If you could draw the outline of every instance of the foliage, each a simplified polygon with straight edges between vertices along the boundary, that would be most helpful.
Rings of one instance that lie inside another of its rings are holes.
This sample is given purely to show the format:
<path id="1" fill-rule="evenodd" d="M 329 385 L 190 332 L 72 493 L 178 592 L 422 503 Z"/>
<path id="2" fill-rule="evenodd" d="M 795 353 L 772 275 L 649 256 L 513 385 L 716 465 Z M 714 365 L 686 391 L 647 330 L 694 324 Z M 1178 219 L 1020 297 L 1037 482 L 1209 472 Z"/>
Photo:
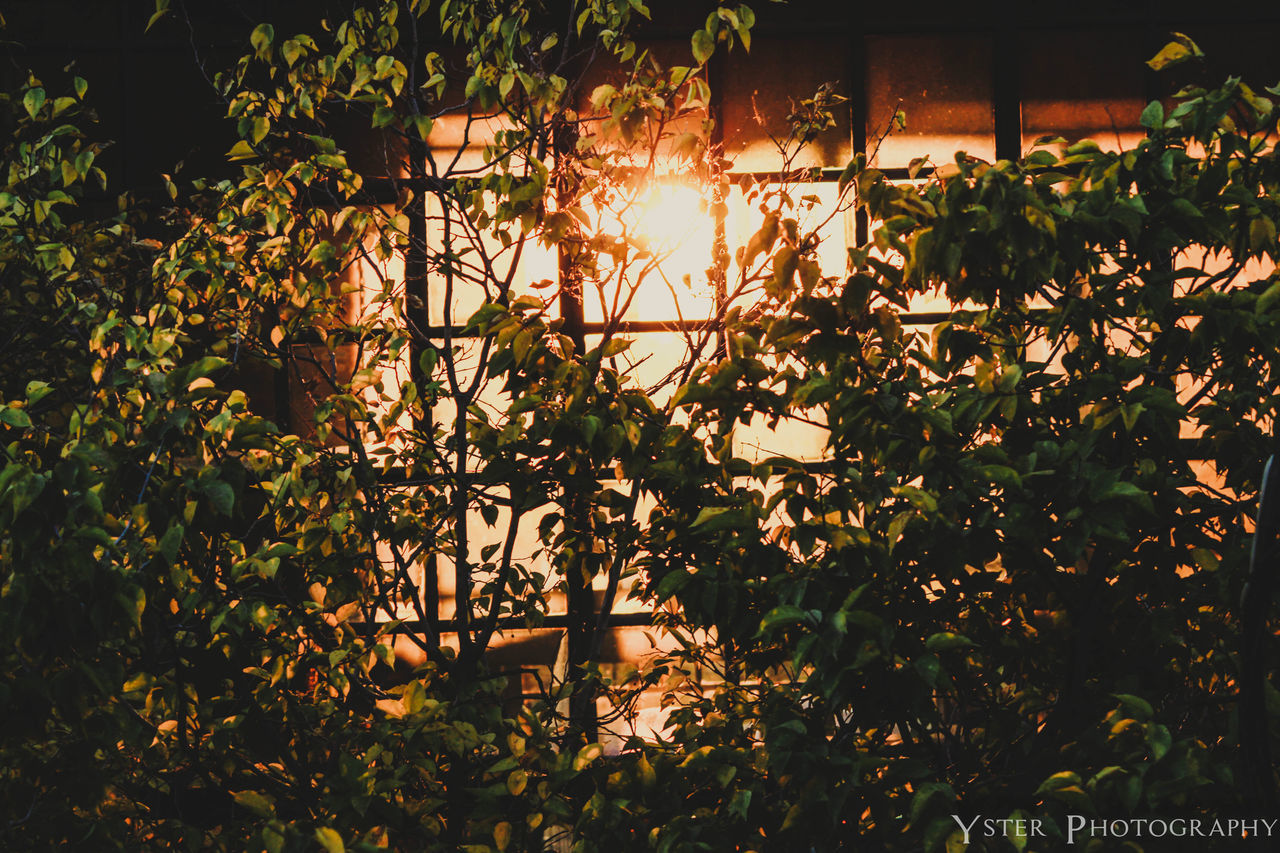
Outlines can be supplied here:
<path id="1" fill-rule="evenodd" d="M 219 83 L 239 132 L 237 180 L 169 185 L 173 204 L 155 221 L 125 200 L 105 219 L 81 200 L 99 148 L 84 133 L 85 84 L 56 99 L 34 77 L 7 103 L 14 129 L 0 201 L 0 345 L 16 369 L 1 379 L 0 560 L 0 800 L 14 846 L 142 849 L 530 849 L 572 836 L 581 849 L 955 849 L 955 813 L 1040 816 L 1060 834 L 1066 814 L 1149 815 L 1231 806 L 1234 640 L 1249 516 L 1275 404 L 1277 169 L 1273 104 L 1237 80 L 1146 109 L 1149 137 L 1131 152 L 1052 142 L 1019 163 L 956 159 L 918 187 L 895 185 L 859 156 L 840 179 L 839 192 L 879 224 L 842 270 L 821 270 L 817 251 L 830 220 L 803 226 L 810 203 L 785 182 L 747 186 L 763 226 L 735 256 L 722 246 L 706 282 L 726 295 L 714 323 L 689 332 L 666 380 L 642 387 L 621 332 L 629 304 L 662 276 L 663 252 L 638 233 L 634 215 L 666 162 L 701 177 L 722 205 L 727 179 L 710 133 L 706 64 L 717 50 L 750 48 L 749 8 L 719 7 L 690 38 L 691 64 L 665 68 L 630 35 L 646 6 L 590 1 L 560 20 L 536 3 L 372 3 L 310 35 L 255 28 L 248 53 Z M 511 624 L 537 628 L 560 601 L 585 601 L 589 618 L 570 626 L 557 667 L 520 673 L 494 658 L 495 640 Z M 634 579 L 668 650 L 627 673 L 599 666 L 611 608 Z M 734 433 L 800 421 L 826 431 L 823 459 L 749 458 Z M 671 723 L 654 742 L 633 738 L 607 758 L 599 725 L 626 718 L 644 692 L 662 691 Z M 830 121 L 831 93 L 802 101 L 781 165 Z M 928 336 L 901 322 L 915 298 L 943 294 L 956 310 Z M 520 278 L 537 262 L 553 266 L 558 289 Z M 543 677 L 539 697 L 512 698 L 521 674 Z M 587 338 L 581 312 L 598 300 L 601 334 Z M 437 611 L 440 582 L 456 591 L 451 623 Z M 378 153 L 343 135 L 354 121 Z"/>
<path id="2" fill-rule="evenodd" d="M 680 746 L 751 756 L 751 773 L 718 775 L 703 782 L 721 806 L 697 829 L 679 822 L 686 812 L 644 816 L 680 849 L 733 835 L 746 847 L 756 831 L 786 848 L 868 843 L 879 849 L 950 849 L 964 840 L 953 816 L 1040 817 L 1047 831 L 1030 849 L 1061 845 L 1067 814 L 1113 817 L 1226 812 L 1251 798 L 1233 785 L 1236 603 L 1242 590 L 1252 511 L 1276 406 L 1276 114 L 1272 102 L 1234 78 L 1216 89 L 1184 89 L 1167 117 L 1158 101 L 1143 114 L 1150 135 L 1132 151 L 1106 152 L 1090 141 L 1037 148 L 1024 162 L 988 164 L 959 155 L 920 189 L 893 184 L 858 158 L 842 176 L 878 225 L 871 244 L 851 249 L 849 275 L 804 274 L 816 241 L 794 228 L 791 199 L 781 192 L 758 239 L 773 256 L 761 275 L 769 308 L 729 323 L 727 359 L 700 365 L 677 395 L 695 433 L 718 451 L 650 520 L 657 536 L 647 561 L 658 599 L 673 594 L 689 628 L 714 632 L 694 656 L 725 679 L 711 696 L 694 696 L 678 717 Z M 735 458 L 723 435 L 760 416 L 805 419 L 829 428 L 825 460 Z M 919 296 L 944 294 L 954 309 L 929 335 L 903 326 L 899 313 Z M 1030 839 L 974 839 L 970 849 L 1024 849 Z"/>
<path id="3" fill-rule="evenodd" d="M 364 846 L 537 848 L 572 824 L 582 776 L 601 753 L 592 731 L 595 690 L 581 647 L 528 709 L 504 697 L 508 673 L 494 674 L 482 658 L 505 617 L 539 625 L 556 590 L 583 589 L 584 573 L 611 572 L 616 586 L 637 536 L 634 510 L 610 520 L 590 507 L 624 496 L 606 484 L 645 457 L 661 430 L 652 402 L 604 361 L 623 349 L 611 334 L 592 348 L 551 320 L 545 299 L 511 293 L 518 257 L 557 242 L 586 270 L 588 202 L 607 193 L 618 214 L 645 188 L 643 153 L 672 138 L 667 122 L 705 110 L 701 64 L 662 69 L 623 35 L 642 5 L 586 4 L 566 34 L 535 5 L 510 4 L 500 20 L 476 3 L 372 4 L 318 36 L 278 37 L 268 23 L 251 33 L 251 51 L 219 83 L 241 137 L 229 157 L 244 164 L 239 180 L 168 187 L 174 203 L 163 222 L 143 223 L 124 198 L 120 215 L 101 223 L 74 207 L 97 150 L 77 127 L 86 87 L 55 101 L 35 77 L 9 103 L 18 131 L 6 154 L 4 309 L 7 355 L 23 367 L 4 386 L 5 810 L 13 843 L 24 846 L 283 848 Z M 329 130 L 355 118 L 413 165 L 407 180 L 365 161 L 382 183 L 370 189 Z M 630 292 L 656 268 L 651 254 L 623 229 L 610 244 L 611 267 L 590 267 L 593 282 Z M 457 118 L 466 136 L 495 119 L 507 122 L 483 147 L 444 160 L 425 144 L 434 123 Z M 457 591 L 457 647 L 441 646 L 439 617 L 420 590 L 447 560 Z M 607 121 L 581 133 L 582 74 L 597 51 L 632 70 L 590 94 Z M 398 266 L 406 257 L 444 279 L 445 311 L 433 318 Z M 537 524 L 553 577 L 540 576 L 512 548 L 521 525 Z M 439 244 L 416 232 L 407 211 L 427 209 L 445 234 Z M 451 299 L 469 288 L 485 307 L 464 324 Z M 474 546 L 476 527 L 500 530 L 495 544 Z M 685 158 L 698 153 L 696 132 L 676 138 Z M 619 542 L 616 556 L 595 544 Z"/>

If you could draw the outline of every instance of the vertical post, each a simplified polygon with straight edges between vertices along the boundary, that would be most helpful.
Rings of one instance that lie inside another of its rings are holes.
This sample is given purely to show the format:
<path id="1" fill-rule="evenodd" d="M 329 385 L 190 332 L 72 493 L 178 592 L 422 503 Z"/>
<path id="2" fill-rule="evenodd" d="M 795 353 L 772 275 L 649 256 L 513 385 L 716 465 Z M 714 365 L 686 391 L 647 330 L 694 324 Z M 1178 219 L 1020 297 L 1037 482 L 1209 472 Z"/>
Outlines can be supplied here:
<path id="1" fill-rule="evenodd" d="M 405 315 L 420 334 L 426 335 L 431 323 L 428 296 L 427 220 L 426 142 L 410 133 L 408 149 L 411 200 L 408 206 L 408 245 L 405 257 Z M 437 555 L 433 553 L 424 561 L 422 585 L 423 611 L 428 621 L 424 631 L 426 644 L 439 647 L 439 572 Z M 414 335 L 410 335 L 410 378 L 415 388 L 422 389 L 431 379 L 424 374 L 421 362 L 426 346 Z M 430 413 L 424 410 L 421 416 L 415 415 L 414 429 L 430 429 Z"/>
<path id="2" fill-rule="evenodd" d="M 867 63 L 866 35 L 851 22 L 848 34 L 849 46 L 847 68 L 851 116 L 852 151 L 855 157 L 860 154 L 869 157 L 866 128 L 869 101 Z M 860 247 L 869 241 L 869 219 L 865 209 L 858 206 L 855 210 L 855 243 Z"/>
<path id="3" fill-rule="evenodd" d="M 598 726 L 594 691 L 586 676 L 586 667 L 590 660 L 595 617 L 595 603 L 591 580 L 594 556 L 585 546 L 590 540 L 590 507 L 571 479 L 564 484 L 566 513 L 565 524 L 575 529 L 580 550 L 566 566 L 567 622 L 567 679 L 572 686 L 569 703 L 569 736 L 588 743 L 596 739 Z M 572 341 L 579 359 L 586 351 L 582 271 L 577 257 L 581 244 L 577 237 L 577 224 L 558 246 L 559 306 L 563 323 L 562 331 Z M 552 127 L 557 206 L 562 208 L 573 204 L 577 191 L 577 178 L 572 163 L 578 136 L 576 127 L 570 122 L 558 117 Z"/>
<path id="4" fill-rule="evenodd" d="M 1248 572 L 1241 599 L 1240 687 L 1238 696 L 1240 775 L 1239 785 L 1245 802 L 1260 809 L 1273 810 L 1276 803 L 1276 783 L 1271 757 L 1271 746 L 1265 692 L 1267 676 L 1266 655 L 1268 615 L 1272 608 L 1277 557 L 1277 543 L 1280 538 L 1280 506 L 1276 492 L 1280 485 L 1280 468 L 1274 455 L 1267 462 L 1264 470 Z"/>
<path id="5" fill-rule="evenodd" d="M 1013 27 L 1005 26 L 995 32 L 993 39 L 993 111 L 996 159 L 1015 160 L 1020 158 L 1022 149 L 1020 71 L 1020 42 Z"/>
<path id="6" fill-rule="evenodd" d="M 710 88 L 709 118 L 712 122 L 708 153 L 712 191 L 712 210 L 714 218 L 714 230 L 711 266 L 708 270 L 714 294 L 714 318 L 717 341 L 716 357 L 721 358 L 727 354 L 727 345 L 723 320 L 727 297 L 727 273 L 729 258 L 726 230 L 727 205 L 725 176 L 722 165 L 724 154 L 723 97 L 726 59 L 724 51 L 716 51 L 710 59 L 708 66 L 708 84 Z"/>

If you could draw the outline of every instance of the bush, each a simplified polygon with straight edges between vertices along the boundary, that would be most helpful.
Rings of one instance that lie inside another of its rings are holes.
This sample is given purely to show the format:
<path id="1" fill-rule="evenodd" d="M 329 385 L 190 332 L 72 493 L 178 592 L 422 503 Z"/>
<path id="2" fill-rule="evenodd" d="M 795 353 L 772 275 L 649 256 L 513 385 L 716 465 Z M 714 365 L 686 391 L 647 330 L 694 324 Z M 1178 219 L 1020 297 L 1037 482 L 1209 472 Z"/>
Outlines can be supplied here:
<path id="1" fill-rule="evenodd" d="M 1132 152 L 1050 142 L 1019 163 L 955 159 L 918 187 L 895 185 L 859 156 L 840 177 L 840 194 L 879 224 L 843 270 L 821 270 L 798 192 L 784 183 L 752 189 L 763 225 L 736 257 L 709 270 L 730 295 L 714 330 L 689 336 L 683 364 L 662 388 L 642 388 L 629 374 L 617 305 L 590 346 L 579 314 L 584 281 L 634 294 L 654 252 L 604 221 L 643 193 L 659 148 L 714 183 L 724 167 L 707 143 L 705 64 L 715 50 L 750 42 L 750 9 L 721 7 L 691 39 L 693 65 L 657 68 L 627 36 L 643 5 L 588 4 L 567 30 L 520 3 L 496 21 L 475 3 L 446 2 L 440 32 L 467 60 L 461 76 L 414 37 L 426 6 L 373 3 L 324 35 L 281 37 L 264 24 L 221 85 L 240 133 L 238 181 L 170 184 L 172 204 L 155 220 L 126 199 L 104 220 L 78 205 L 100 149 L 83 131 L 84 82 L 56 98 L 34 77 L 7 101 L 13 127 L 0 210 L 0 337 L 13 370 L 1 378 L 0 800 L 14 846 L 140 849 L 537 849 L 571 836 L 582 849 L 957 849 L 964 836 L 953 815 L 1040 818 L 1036 850 L 1063 846 L 1067 816 L 1211 815 L 1234 808 L 1236 637 L 1250 515 L 1275 406 L 1277 168 L 1273 104 L 1237 80 L 1147 107 L 1148 137 Z M 537 701 L 512 701 L 511 677 L 488 653 L 504 624 L 543 625 L 554 593 L 582 605 L 594 576 L 607 579 L 606 609 L 570 625 L 561 663 Z M 673 642 L 665 656 L 612 676 L 598 665 L 614 595 L 629 576 Z M 733 435 L 749 424 L 799 422 L 826 430 L 823 459 L 747 458 Z M 478 171 L 427 148 L 433 124 L 457 116 L 478 132 L 473 105 L 507 117 Z M 597 714 L 626 715 L 643 691 L 661 690 L 672 722 L 655 743 L 635 739 L 606 759 Z M 427 274 L 486 295 L 475 314 L 432 322 L 413 286 Z M 580 124 L 576 50 L 590 48 L 628 74 L 589 93 L 600 124 Z M 563 285 L 549 296 L 512 287 L 512 255 L 554 252 Z M 333 130 L 357 117 L 384 143 L 382 163 L 355 162 Z M 954 309 L 929 335 L 908 323 L 913 299 L 942 294 Z M 784 157 L 809 140 L 833 104 L 821 92 L 807 103 Z M 444 623 L 431 600 L 441 571 L 452 571 L 459 616 Z M 513 555 L 522 523 L 537 529 L 543 564 Z M 450 224 L 428 240 L 418 209 Z"/>

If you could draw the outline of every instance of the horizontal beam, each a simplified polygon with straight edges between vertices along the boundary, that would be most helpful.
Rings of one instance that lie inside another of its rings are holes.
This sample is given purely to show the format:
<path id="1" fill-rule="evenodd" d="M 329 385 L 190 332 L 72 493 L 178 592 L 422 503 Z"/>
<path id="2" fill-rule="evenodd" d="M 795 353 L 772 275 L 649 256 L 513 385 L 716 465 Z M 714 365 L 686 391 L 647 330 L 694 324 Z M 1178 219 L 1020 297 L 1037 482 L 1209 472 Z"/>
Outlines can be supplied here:
<path id="1" fill-rule="evenodd" d="M 350 623 L 355 629 L 369 635 L 377 633 L 387 626 L 391 626 L 388 633 L 399 634 L 457 633 L 460 625 L 454 618 L 442 619 L 433 624 L 419 620 L 406 620 L 395 623 L 390 621 L 373 623 L 361 622 Z M 524 617 L 504 617 L 498 620 L 498 629 L 517 630 L 563 630 L 569 627 L 570 615 L 566 613 L 546 614 L 540 624 L 531 626 Z M 649 627 L 653 625 L 653 612 L 625 612 L 612 614 L 607 620 L 605 628 Z"/>

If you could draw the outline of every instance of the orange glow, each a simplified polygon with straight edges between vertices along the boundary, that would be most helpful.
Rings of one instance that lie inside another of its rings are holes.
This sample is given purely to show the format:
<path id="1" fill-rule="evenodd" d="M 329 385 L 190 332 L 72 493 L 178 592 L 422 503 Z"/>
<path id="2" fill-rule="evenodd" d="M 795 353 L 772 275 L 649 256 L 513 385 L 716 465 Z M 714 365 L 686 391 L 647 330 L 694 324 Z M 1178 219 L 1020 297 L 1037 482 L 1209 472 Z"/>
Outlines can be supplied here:
<path id="1" fill-rule="evenodd" d="M 662 182 L 652 186 L 633 208 L 637 213 L 633 227 L 638 236 L 648 242 L 650 250 L 656 254 L 681 253 L 691 248 L 703 249 L 709 244 L 713 234 L 713 220 L 708 211 L 705 200 L 699 192 L 689 185 Z M 703 255 L 694 260 L 705 265 L 708 259 Z"/>
<path id="2" fill-rule="evenodd" d="M 697 187 L 686 183 L 658 180 L 639 193 L 615 215 L 627 242 L 637 251 L 622 266 L 601 257 L 597 285 L 599 299 L 587 299 L 587 320 L 598 320 L 616 316 L 646 320 L 704 319 L 714 313 L 714 295 L 705 271 L 711 264 L 715 225 L 705 197 Z"/>

